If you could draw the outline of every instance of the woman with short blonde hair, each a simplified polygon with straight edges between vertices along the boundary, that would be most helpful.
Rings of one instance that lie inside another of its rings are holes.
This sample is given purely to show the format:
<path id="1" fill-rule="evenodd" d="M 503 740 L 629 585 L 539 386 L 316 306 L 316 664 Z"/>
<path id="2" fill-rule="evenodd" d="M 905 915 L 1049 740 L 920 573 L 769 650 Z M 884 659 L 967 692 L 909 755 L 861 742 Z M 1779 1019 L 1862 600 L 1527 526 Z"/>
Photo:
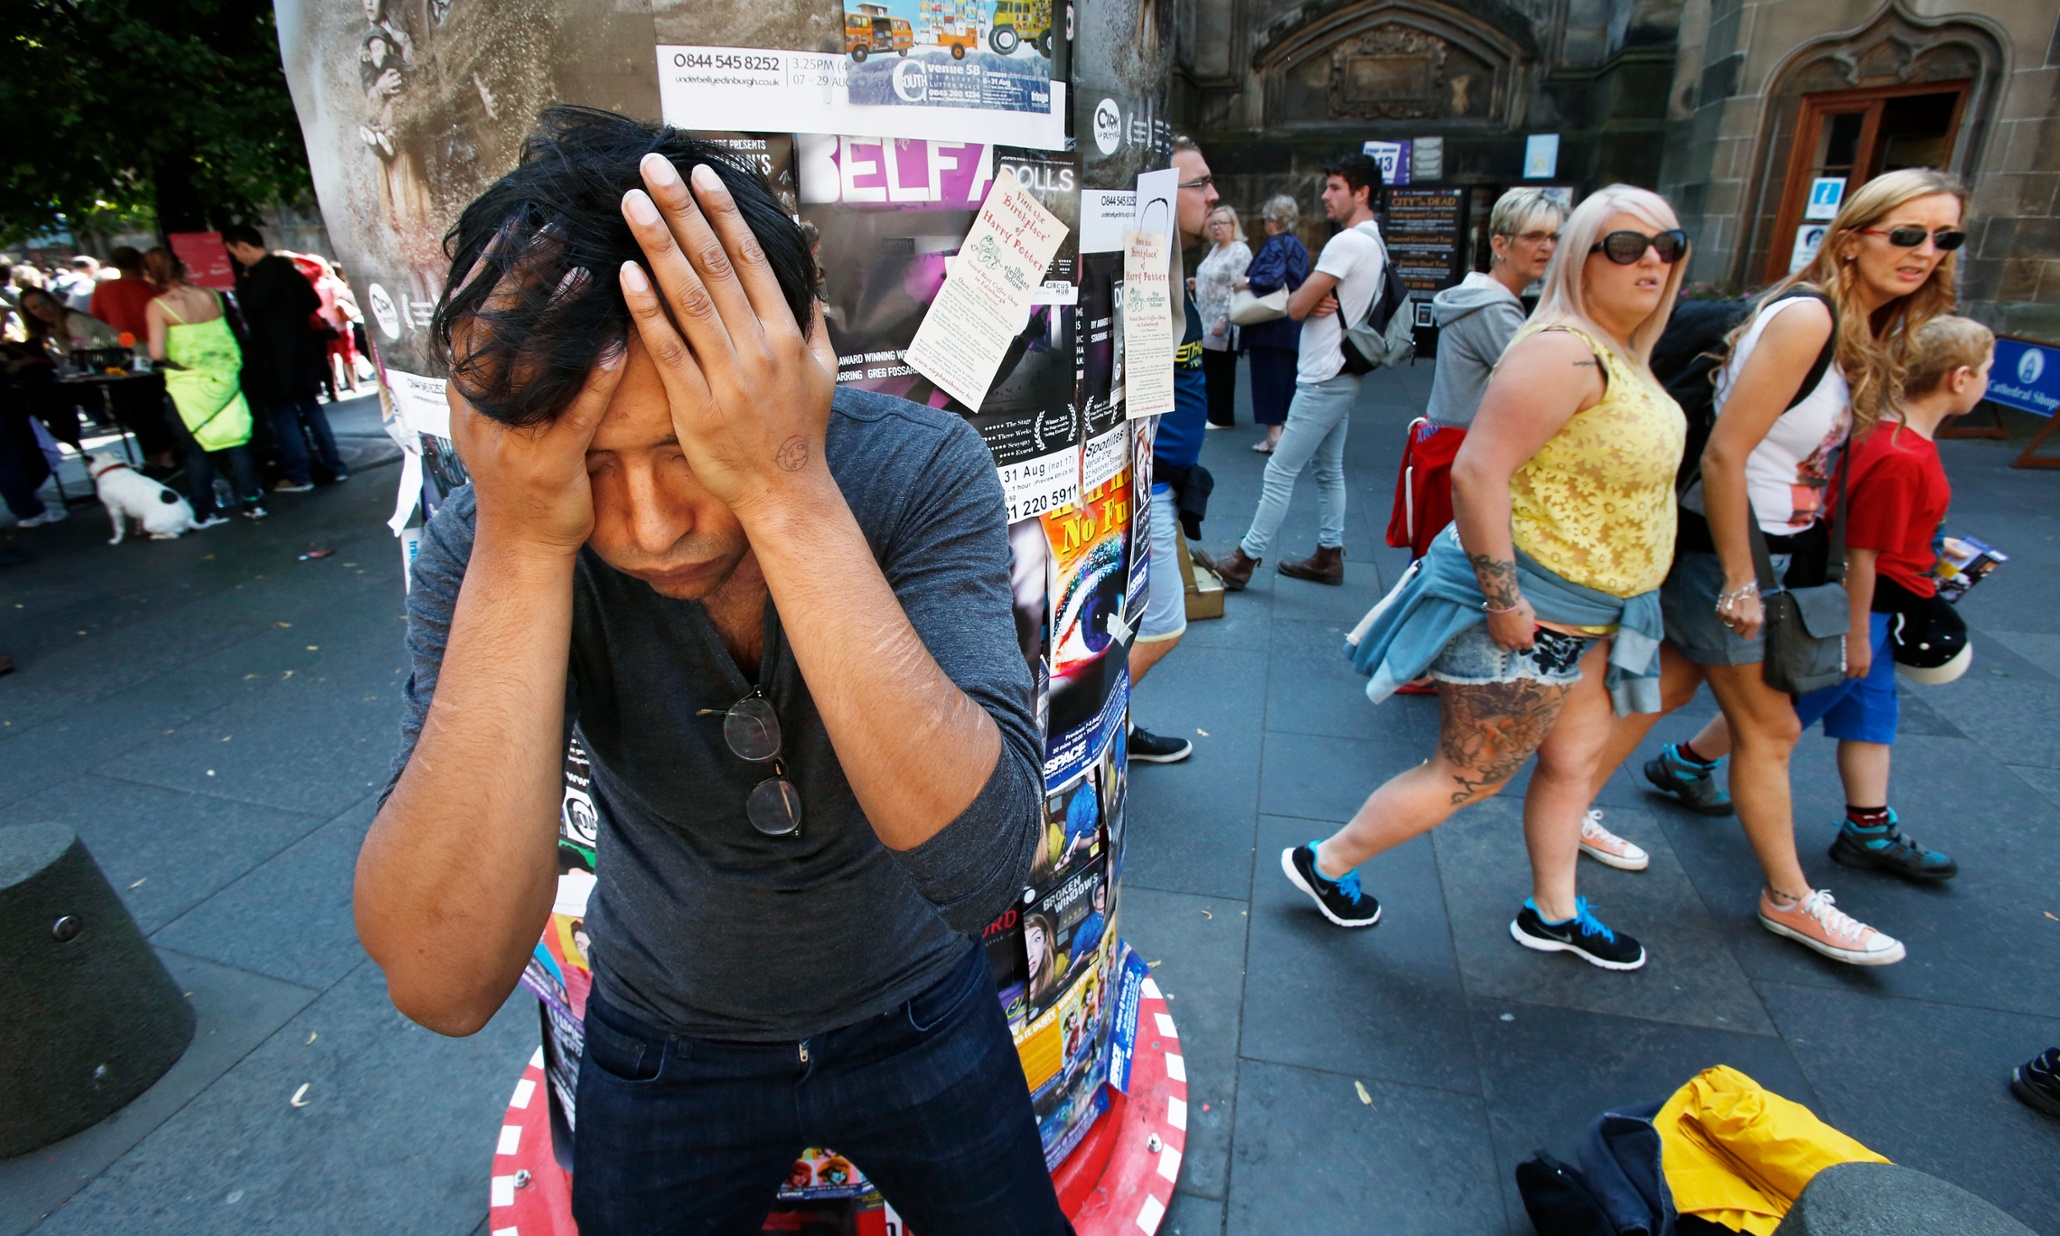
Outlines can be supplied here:
<path id="1" fill-rule="evenodd" d="M 1461 282 L 1434 294 L 1429 306 L 1438 334 L 1432 388 L 1422 416 L 1409 425 L 1398 471 L 1395 503 L 1388 532 L 1389 544 L 1409 547 L 1412 558 L 1421 557 L 1452 517 L 1450 472 L 1497 362 L 1526 320 L 1522 294 L 1547 272 L 1567 213 L 1560 203 L 1537 188 L 1518 188 L 1504 193 L 1490 212 L 1491 269 L 1469 273 Z M 1429 693 L 1429 684 L 1415 684 L 1409 693 Z"/>
<path id="2" fill-rule="evenodd" d="M 1653 377 L 1646 360 L 1678 293 L 1689 242 L 1664 198 L 1619 184 L 1592 195 L 1566 221 L 1538 311 L 1502 356 L 1453 468 L 1455 522 L 1353 634 L 1355 664 L 1373 675 L 1367 694 L 1377 702 L 1427 669 L 1438 685 L 1441 737 L 1430 759 L 1382 784 L 1336 834 L 1282 853 L 1284 874 L 1336 925 L 1365 926 L 1377 922 L 1381 908 L 1359 885 L 1357 865 L 1438 825 L 1458 810 L 1498 791 L 1535 754 L 1538 760 L 1524 798 L 1524 831 L 1532 868 L 1532 890 L 1508 928 L 1516 943 L 1536 951 L 1569 952 L 1607 970 L 1636 970 L 1647 958 L 1637 941 L 1602 924 L 1575 888 L 1589 780 L 1611 732 L 1611 712 L 1658 709 L 1659 588 L 1671 559 L 1675 530 L 1674 481 L 1686 434 L 1681 409 Z M 1649 860 L 1633 847 L 1611 864 L 1638 868 Z"/>
<path id="3" fill-rule="evenodd" d="M 1253 259 L 1234 208 L 1220 203 L 1209 212 L 1204 231 L 1213 246 L 1197 265 L 1191 286 L 1202 322 L 1203 365 L 1207 399 L 1207 424 L 1215 429 L 1234 426 L 1235 380 L 1238 350 L 1238 330 L 1229 319 L 1237 281 L 1244 276 Z"/>

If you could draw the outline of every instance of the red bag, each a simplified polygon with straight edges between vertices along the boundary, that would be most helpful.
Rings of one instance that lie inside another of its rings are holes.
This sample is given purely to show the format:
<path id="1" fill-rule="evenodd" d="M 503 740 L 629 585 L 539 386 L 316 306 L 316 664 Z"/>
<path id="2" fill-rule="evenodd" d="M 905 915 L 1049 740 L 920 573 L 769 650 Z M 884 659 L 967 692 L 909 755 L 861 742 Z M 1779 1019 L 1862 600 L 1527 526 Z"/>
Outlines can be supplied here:
<path id="1" fill-rule="evenodd" d="M 1468 432 L 1464 429 L 1433 425 L 1421 416 L 1410 423 L 1398 472 L 1394 505 L 1386 537 L 1389 546 L 1409 549 L 1413 559 L 1425 556 L 1432 540 L 1453 520 L 1451 465 Z"/>

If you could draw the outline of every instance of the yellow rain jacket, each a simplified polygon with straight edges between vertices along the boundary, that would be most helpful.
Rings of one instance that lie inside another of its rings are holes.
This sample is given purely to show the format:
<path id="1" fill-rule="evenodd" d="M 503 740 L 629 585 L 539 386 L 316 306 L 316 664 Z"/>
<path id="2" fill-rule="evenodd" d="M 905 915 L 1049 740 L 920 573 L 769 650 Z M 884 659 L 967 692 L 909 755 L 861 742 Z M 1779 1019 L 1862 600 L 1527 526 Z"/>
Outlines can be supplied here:
<path id="1" fill-rule="evenodd" d="M 1662 1167 L 1677 1210 L 1755 1236 L 1770 1236 L 1802 1190 L 1820 1170 L 1839 1163 L 1859 1161 L 1885 1163 L 1890 1161 L 1825 1123 L 1805 1107 L 1762 1088 L 1749 1077 L 1725 1065 L 1704 1070 L 1672 1096 L 1653 1120 L 1662 1142 Z"/>

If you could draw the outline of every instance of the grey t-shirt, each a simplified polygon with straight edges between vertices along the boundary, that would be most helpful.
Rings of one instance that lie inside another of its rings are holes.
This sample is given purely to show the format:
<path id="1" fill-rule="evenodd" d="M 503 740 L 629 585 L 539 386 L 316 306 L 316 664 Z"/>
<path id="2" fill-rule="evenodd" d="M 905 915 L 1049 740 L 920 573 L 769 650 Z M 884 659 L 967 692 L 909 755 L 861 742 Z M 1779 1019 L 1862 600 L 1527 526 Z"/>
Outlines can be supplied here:
<path id="1" fill-rule="evenodd" d="M 567 708 L 590 756 L 598 829 L 596 885 L 587 913 L 597 991 L 611 1004 L 673 1033 L 743 1041 L 794 1041 L 889 1010 L 945 976 L 979 932 L 1022 891 L 1042 818 L 1042 763 L 1028 673 L 1015 636 L 1003 495 L 983 441 L 961 418 L 891 397 L 840 389 L 834 397 L 826 453 L 831 470 L 901 606 L 939 667 L 998 724 L 1003 748 L 993 775 L 966 811 L 926 843 L 906 853 L 887 850 L 861 812 L 769 600 L 766 680 L 784 732 L 783 763 L 804 804 L 800 836 L 766 837 L 747 823 L 742 804 L 771 766 L 737 759 L 721 738 L 722 713 L 754 687 L 729 657 L 700 603 L 666 599 L 583 548 L 576 569 Z M 413 749 L 432 697 L 473 537 L 475 508 L 470 487 L 455 492 L 425 528 L 407 602 L 411 668 L 396 779 Z"/>

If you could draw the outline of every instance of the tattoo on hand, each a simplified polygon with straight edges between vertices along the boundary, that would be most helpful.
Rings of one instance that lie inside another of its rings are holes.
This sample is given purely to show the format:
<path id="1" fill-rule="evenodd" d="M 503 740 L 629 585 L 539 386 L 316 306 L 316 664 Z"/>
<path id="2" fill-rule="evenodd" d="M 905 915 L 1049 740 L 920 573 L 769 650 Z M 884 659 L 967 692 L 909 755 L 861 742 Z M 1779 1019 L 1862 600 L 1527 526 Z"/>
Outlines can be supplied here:
<path id="1" fill-rule="evenodd" d="M 1600 362 L 1592 358 L 1572 362 L 1573 367 L 1583 367 L 1600 368 Z"/>
<path id="2" fill-rule="evenodd" d="M 1488 607 L 1492 609 L 1507 609 L 1516 605 L 1520 599 L 1514 559 L 1495 559 L 1492 555 L 1468 553 L 1468 561 L 1474 569 Z"/>
<path id="3" fill-rule="evenodd" d="M 777 451 L 775 461 L 782 470 L 789 472 L 797 472 L 807 465 L 809 457 L 809 450 L 806 442 L 801 436 L 797 435 L 789 438 Z"/>

